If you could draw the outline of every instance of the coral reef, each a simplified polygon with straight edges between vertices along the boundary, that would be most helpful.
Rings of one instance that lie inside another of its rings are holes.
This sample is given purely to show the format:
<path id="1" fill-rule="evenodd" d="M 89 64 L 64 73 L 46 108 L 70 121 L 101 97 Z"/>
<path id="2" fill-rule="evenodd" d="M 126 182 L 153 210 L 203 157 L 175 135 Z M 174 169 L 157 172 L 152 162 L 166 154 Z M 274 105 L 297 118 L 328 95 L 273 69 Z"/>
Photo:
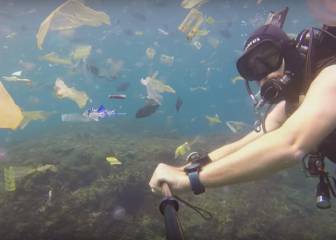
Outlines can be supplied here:
<path id="1" fill-rule="evenodd" d="M 157 208 L 161 198 L 150 192 L 147 185 L 152 172 L 158 162 L 164 162 L 172 164 L 182 164 L 173 158 L 175 149 L 186 137 L 163 133 L 159 135 L 118 131 L 114 126 L 100 125 L 83 125 L 79 124 L 66 127 L 8 146 L 8 161 L 0 163 L 0 169 L 9 165 L 18 170 L 16 192 L 5 192 L 1 183 L 0 202 L 0 231 L 1 239 L 153 239 L 165 239 L 164 221 Z M 252 239 L 331 239 L 336 235 L 335 210 L 318 210 L 314 205 L 315 179 L 306 179 L 299 168 L 279 173 L 264 180 L 243 184 L 207 190 L 206 194 L 196 197 L 190 193 L 183 193 L 180 197 L 212 212 L 215 217 L 207 222 L 181 202 L 179 216 L 183 227 L 186 239 L 237 239 L 241 240 Z M 208 136 L 194 144 L 195 150 L 204 152 L 233 139 L 235 136 Z M 123 164 L 111 166 L 105 159 L 107 155 L 116 156 Z"/>

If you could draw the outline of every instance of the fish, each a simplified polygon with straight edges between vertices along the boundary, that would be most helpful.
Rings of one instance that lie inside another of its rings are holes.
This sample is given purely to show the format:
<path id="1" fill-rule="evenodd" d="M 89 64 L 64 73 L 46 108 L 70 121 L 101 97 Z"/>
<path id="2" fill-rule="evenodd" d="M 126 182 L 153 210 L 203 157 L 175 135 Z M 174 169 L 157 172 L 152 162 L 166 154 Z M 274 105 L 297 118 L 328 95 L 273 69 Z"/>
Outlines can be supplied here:
<path id="1" fill-rule="evenodd" d="M 123 94 L 112 94 L 107 96 L 109 97 L 107 98 L 112 99 L 126 99 L 127 97 L 127 95 Z"/>
<path id="2" fill-rule="evenodd" d="M 124 83 L 120 83 L 120 84 L 116 86 L 116 90 L 119 91 L 125 91 L 129 88 L 130 84 L 130 82 L 122 82 Z"/>
<path id="3" fill-rule="evenodd" d="M 136 113 L 136 118 L 142 118 L 147 117 L 151 115 L 157 111 L 160 105 L 154 100 L 153 99 L 149 99 L 144 106 L 139 109 L 138 110 Z"/>
<path id="4" fill-rule="evenodd" d="M 183 99 L 182 101 L 181 97 L 178 97 L 176 101 L 175 107 L 177 112 L 179 112 L 180 109 L 183 104 Z"/>

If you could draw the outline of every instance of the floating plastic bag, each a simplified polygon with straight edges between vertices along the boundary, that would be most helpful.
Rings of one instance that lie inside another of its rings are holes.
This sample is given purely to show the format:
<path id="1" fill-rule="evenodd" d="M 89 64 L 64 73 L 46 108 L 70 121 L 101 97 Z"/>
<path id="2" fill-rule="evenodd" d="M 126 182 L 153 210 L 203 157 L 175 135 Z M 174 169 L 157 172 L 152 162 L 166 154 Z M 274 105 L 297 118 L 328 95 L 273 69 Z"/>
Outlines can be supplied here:
<path id="1" fill-rule="evenodd" d="M 1 82 L 0 83 L 0 113 L 1 111 L 0 118 L 0 128 L 8 128 L 14 130 L 18 127 L 23 119 L 23 115 L 21 109 L 16 105 L 14 101 L 5 88 Z"/>
<path id="2" fill-rule="evenodd" d="M 86 93 L 82 91 L 76 90 L 75 88 L 71 88 L 67 86 L 66 85 L 62 79 L 58 78 L 55 82 L 55 83 L 54 87 L 56 96 L 61 99 L 66 98 L 68 98 L 76 102 L 79 107 L 82 108 L 85 106 L 88 100 L 88 97 Z"/>
<path id="3" fill-rule="evenodd" d="M 178 28 L 181 32 L 185 33 L 188 40 L 192 40 L 193 36 L 194 38 L 195 36 L 199 30 L 200 27 L 204 20 L 202 13 L 196 9 L 192 8 Z"/>
<path id="4" fill-rule="evenodd" d="M 37 47 L 41 50 L 45 38 L 49 30 L 58 31 L 68 30 L 73 29 L 86 25 L 96 27 L 102 24 L 110 24 L 110 19 L 108 15 L 104 12 L 96 11 L 84 5 L 81 1 L 77 0 L 69 0 L 64 3 L 55 9 L 40 25 L 39 30 L 36 36 L 37 40 Z"/>
<path id="5" fill-rule="evenodd" d="M 209 1 L 207 0 L 183 0 L 181 4 L 181 8 L 182 7 L 186 9 L 188 9 L 192 8 L 197 7 Z"/>
<path id="6" fill-rule="evenodd" d="M 208 126 L 209 125 L 211 126 L 216 125 L 221 123 L 221 121 L 219 117 L 218 114 L 213 115 L 215 116 L 210 116 L 206 115 L 206 118 L 208 122 Z"/>
<path id="7" fill-rule="evenodd" d="M 39 120 L 44 121 L 51 115 L 53 114 L 52 112 L 38 111 L 31 111 L 25 112 L 24 110 L 23 114 L 24 118 L 20 125 L 20 129 L 22 129 L 26 127 L 31 121 L 35 121 Z"/>
<path id="8" fill-rule="evenodd" d="M 175 94 L 176 92 L 173 88 L 168 85 L 166 85 L 161 81 L 157 79 L 156 78 L 158 74 L 158 72 L 156 72 L 151 76 L 149 76 L 144 79 L 142 77 L 141 82 L 146 88 L 147 90 L 147 97 L 148 99 L 152 99 L 161 105 L 162 97 L 160 94 L 166 92 Z"/>
<path id="9" fill-rule="evenodd" d="M 77 45 L 75 49 L 71 54 L 71 58 L 76 61 L 82 60 L 86 60 L 90 54 L 92 49 L 92 46 L 90 45 Z"/>
<path id="10" fill-rule="evenodd" d="M 40 57 L 39 59 L 44 60 L 50 63 L 56 64 L 67 65 L 72 65 L 72 62 L 70 58 L 61 58 L 57 53 L 53 52 L 50 53 Z"/>

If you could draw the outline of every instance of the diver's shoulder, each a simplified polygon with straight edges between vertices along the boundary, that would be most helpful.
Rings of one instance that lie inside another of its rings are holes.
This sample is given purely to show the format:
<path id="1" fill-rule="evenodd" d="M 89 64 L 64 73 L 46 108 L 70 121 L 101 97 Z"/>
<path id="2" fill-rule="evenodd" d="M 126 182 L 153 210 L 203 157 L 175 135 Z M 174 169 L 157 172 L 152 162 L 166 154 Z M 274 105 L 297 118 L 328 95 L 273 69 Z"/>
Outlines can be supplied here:
<path id="1" fill-rule="evenodd" d="M 333 91 L 335 91 L 336 89 L 336 64 L 334 64 L 324 67 L 314 79 L 310 87 L 311 89 L 313 86 L 321 88 L 328 88 Z"/>
<path id="2" fill-rule="evenodd" d="M 326 74 L 335 74 L 336 70 L 336 62 L 335 64 L 329 65 L 323 68 L 321 72 L 320 71 L 320 75 L 321 73 Z"/>
<path id="3" fill-rule="evenodd" d="M 335 80 L 335 84 L 336 82 L 336 64 L 331 64 L 333 65 L 329 65 L 323 68 L 320 72 L 315 79 L 316 80 L 320 79 L 324 79 L 324 81 L 327 77 L 327 79 L 331 79 Z"/>

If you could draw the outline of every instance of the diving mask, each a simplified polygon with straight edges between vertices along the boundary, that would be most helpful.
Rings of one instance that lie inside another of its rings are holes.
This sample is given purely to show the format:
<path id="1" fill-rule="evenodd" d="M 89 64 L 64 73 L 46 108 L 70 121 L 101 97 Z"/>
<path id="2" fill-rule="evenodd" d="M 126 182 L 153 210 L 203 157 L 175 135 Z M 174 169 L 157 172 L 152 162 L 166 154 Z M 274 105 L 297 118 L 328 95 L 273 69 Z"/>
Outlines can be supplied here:
<path id="1" fill-rule="evenodd" d="M 264 78 L 269 74 L 279 69 L 283 61 L 283 56 L 281 52 L 281 48 L 275 43 L 269 40 L 264 40 L 252 48 L 247 48 L 246 52 L 238 59 L 237 64 L 237 69 L 241 76 L 247 80 L 252 81 L 259 81 Z"/>

